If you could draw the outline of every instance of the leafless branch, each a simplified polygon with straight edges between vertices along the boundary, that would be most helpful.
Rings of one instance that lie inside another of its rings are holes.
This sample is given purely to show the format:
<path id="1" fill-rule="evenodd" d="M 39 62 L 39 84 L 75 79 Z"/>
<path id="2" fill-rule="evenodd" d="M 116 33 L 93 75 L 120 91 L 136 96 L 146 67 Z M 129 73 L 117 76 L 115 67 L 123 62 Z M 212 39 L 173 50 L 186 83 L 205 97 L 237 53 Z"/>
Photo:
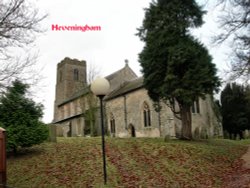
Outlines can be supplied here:
<path id="1" fill-rule="evenodd" d="M 87 73 L 87 84 L 91 84 L 97 77 L 101 75 L 101 69 L 94 64 L 92 63 L 90 63 L 89 65 L 88 63 L 87 70 L 88 68 Z"/>
<path id="2" fill-rule="evenodd" d="M 1 62 L 0 73 L 0 90 L 5 90 L 7 86 L 9 86 L 13 80 L 17 79 L 22 80 L 22 82 L 26 83 L 30 85 L 37 85 L 39 81 L 43 80 L 42 79 L 42 75 L 40 73 L 41 70 L 36 66 L 37 58 L 38 58 L 37 54 L 33 55 L 28 55 L 24 58 L 20 57 L 10 58 L 10 63 L 7 61 L 3 61 Z"/>
<path id="3" fill-rule="evenodd" d="M 45 32 L 40 25 L 40 22 L 45 19 L 48 15 L 40 15 L 39 11 L 31 4 L 26 0 L 1 0 L 0 3 L 0 89 L 3 89 L 10 84 L 10 82 L 17 78 L 23 81 L 31 80 L 35 84 L 38 80 L 37 77 L 40 73 L 34 68 L 37 59 L 37 55 L 32 55 L 29 53 L 27 51 L 29 47 L 35 40 L 38 33 Z M 21 51 L 23 53 L 16 53 Z"/>
<path id="4" fill-rule="evenodd" d="M 43 32 L 43 31 L 39 23 L 47 17 L 47 15 L 40 16 L 39 11 L 32 6 L 33 5 L 28 4 L 26 0 L 12 0 L 8 1 L 0 1 L 0 49 L 5 51 L 7 47 L 22 47 L 33 42 L 37 33 Z"/>
<path id="5" fill-rule="evenodd" d="M 219 18 L 220 27 L 222 30 L 222 32 L 216 36 L 214 42 L 220 44 L 226 41 L 232 41 L 232 49 L 233 53 L 230 56 L 232 68 L 231 72 L 234 78 L 245 77 L 243 78 L 249 79 L 250 69 L 250 0 L 218 0 L 218 4 L 221 8 L 221 14 Z"/>

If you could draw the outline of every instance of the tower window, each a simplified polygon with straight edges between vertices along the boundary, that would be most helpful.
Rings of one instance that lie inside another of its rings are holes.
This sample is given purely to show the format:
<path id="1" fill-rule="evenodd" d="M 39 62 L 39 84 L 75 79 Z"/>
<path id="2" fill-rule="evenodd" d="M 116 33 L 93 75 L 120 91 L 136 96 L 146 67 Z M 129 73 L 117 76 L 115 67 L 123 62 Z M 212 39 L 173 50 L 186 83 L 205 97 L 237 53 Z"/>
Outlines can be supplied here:
<path id="1" fill-rule="evenodd" d="M 144 127 L 148 127 L 151 126 L 151 121 L 150 110 L 148 105 L 145 101 L 143 107 L 143 113 L 144 123 Z"/>
<path id="2" fill-rule="evenodd" d="M 78 69 L 74 69 L 74 80 L 77 81 L 79 80 L 79 70 Z"/>

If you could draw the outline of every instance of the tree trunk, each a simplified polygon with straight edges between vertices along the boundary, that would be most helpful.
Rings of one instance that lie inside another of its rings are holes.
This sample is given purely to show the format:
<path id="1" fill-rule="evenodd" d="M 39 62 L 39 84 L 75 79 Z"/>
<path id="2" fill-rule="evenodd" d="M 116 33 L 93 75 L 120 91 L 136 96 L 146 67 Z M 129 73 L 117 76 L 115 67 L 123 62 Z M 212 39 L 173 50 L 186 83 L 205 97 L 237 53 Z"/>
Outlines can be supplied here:
<path id="1" fill-rule="evenodd" d="M 182 125 L 181 138 L 181 139 L 190 140 L 192 139 L 192 123 L 190 107 L 191 106 L 183 105 L 180 109 Z"/>

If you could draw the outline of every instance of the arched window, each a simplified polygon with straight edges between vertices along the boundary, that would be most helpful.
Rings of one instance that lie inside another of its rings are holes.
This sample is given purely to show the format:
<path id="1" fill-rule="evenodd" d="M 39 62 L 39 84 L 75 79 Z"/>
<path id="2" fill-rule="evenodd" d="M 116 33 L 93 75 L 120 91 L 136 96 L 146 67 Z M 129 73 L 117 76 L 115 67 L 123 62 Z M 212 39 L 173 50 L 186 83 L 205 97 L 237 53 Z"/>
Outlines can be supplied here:
<path id="1" fill-rule="evenodd" d="M 77 81 L 79 80 L 79 73 L 78 69 L 74 69 L 74 80 Z"/>
<path id="2" fill-rule="evenodd" d="M 143 115 L 144 123 L 144 127 L 148 127 L 151 126 L 151 121 L 150 110 L 149 105 L 145 102 L 144 101 L 143 108 Z"/>
<path id="3" fill-rule="evenodd" d="M 196 113 L 199 114 L 200 112 L 199 98 L 198 98 L 193 102 L 192 109 L 192 113 Z"/>
<path id="4" fill-rule="evenodd" d="M 111 114 L 110 119 L 110 130 L 112 134 L 115 134 L 116 130 L 115 129 L 115 119 L 113 115 L 114 114 Z"/>

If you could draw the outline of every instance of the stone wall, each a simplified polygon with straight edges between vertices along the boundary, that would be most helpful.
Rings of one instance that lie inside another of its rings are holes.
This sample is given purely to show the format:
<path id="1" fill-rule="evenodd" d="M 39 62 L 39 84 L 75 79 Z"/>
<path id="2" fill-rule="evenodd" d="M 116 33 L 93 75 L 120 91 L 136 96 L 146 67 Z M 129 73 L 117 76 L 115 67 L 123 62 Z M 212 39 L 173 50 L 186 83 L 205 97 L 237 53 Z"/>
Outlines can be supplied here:
<path id="1" fill-rule="evenodd" d="M 163 137 L 167 136 L 171 138 L 178 137 L 181 133 L 181 121 L 174 117 L 174 115 L 170 109 L 165 103 L 161 103 L 162 108 L 160 112 L 156 112 L 153 105 L 153 101 L 149 97 L 145 88 L 141 88 L 105 102 L 105 124 L 106 125 L 110 134 L 111 128 L 111 117 L 113 117 L 115 121 L 115 127 L 116 131 L 114 136 L 119 137 L 132 137 L 131 128 L 132 126 L 135 130 L 135 137 Z M 199 99 L 199 103 L 200 113 L 192 113 L 192 131 L 195 138 L 206 138 L 216 136 L 222 136 L 222 128 L 213 110 L 211 98 L 208 95 L 205 100 Z M 62 123 L 58 124 L 57 135 L 60 136 L 84 136 L 84 128 L 85 122 L 83 117 L 79 118 L 73 118 Z M 76 116 L 80 112 L 84 112 L 88 106 L 83 104 L 85 100 L 86 104 L 86 96 L 64 104 L 59 108 L 61 120 Z M 148 105 L 150 110 L 151 126 L 147 127 L 144 126 L 143 112 L 144 102 Z M 96 125 L 98 135 L 100 135 L 100 111 L 98 110 L 96 116 Z"/>
<path id="2" fill-rule="evenodd" d="M 132 125 L 135 129 L 135 137 L 157 137 L 161 136 L 163 137 L 167 136 L 173 138 L 180 136 L 181 132 L 181 121 L 175 117 L 173 113 L 167 105 L 161 102 L 162 109 L 159 113 L 154 110 L 153 103 L 147 94 L 147 91 L 143 88 L 141 88 L 118 97 L 107 101 L 106 105 L 107 115 L 107 120 L 109 131 L 111 130 L 111 117 L 114 116 L 115 122 L 116 132 L 114 136 L 121 137 L 132 137 L 130 127 Z M 205 138 L 223 134 L 222 133 L 222 129 L 221 125 L 220 125 L 212 107 L 212 103 L 211 99 L 208 95 L 205 100 L 199 99 L 199 105 L 200 113 L 192 113 L 192 130 L 194 137 L 199 138 Z M 145 101 L 149 105 L 151 117 L 151 127 L 144 127 L 143 110 L 143 105 Z"/>
<path id="3" fill-rule="evenodd" d="M 172 114 L 167 107 L 163 107 L 160 115 L 154 110 L 153 103 L 147 94 L 146 90 L 142 88 L 119 97 L 110 100 L 106 102 L 107 117 L 107 121 L 109 130 L 111 125 L 110 121 L 112 116 L 114 117 L 115 121 L 116 132 L 115 136 L 120 137 L 131 137 L 131 126 L 133 126 L 135 130 L 135 137 L 158 137 L 162 135 L 168 134 L 172 136 L 174 135 L 174 127 L 170 119 L 174 116 Z M 145 127 L 144 124 L 144 120 L 143 111 L 144 103 L 148 104 L 150 110 L 151 120 L 151 126 Z"/>
<path id="4" fill-rule="evenodd" d="M 84 117 L 75 117 L 75 118 L 56 124 L 57 128 L 56 132 L 57 134 L 57 136 L 69 137 L 84 136 L 84 128 L 85 124 Z"/>
<path id="5" fill-rule="evenodd" d="M 213 102 L 211 96 L 207 95 L 205 99 L 204 100 L 200 99 L 199 98 L 200 104 L 200 113 L 193 113 L 192 116 L 192 129 L 194 136 L 198 137 L 199 138 L 205 138 L 217 136 L 221 136 L 223 135 L 222 131 L 222 127 L 220 121 L 217 117 L 214 110 Z"/>
<path id="6" fill-rule="evenodd" d="M 57 73 L 56 98 L 54 108 L 54 118 L 53 122 L 56 123 L 58 128 L 57 133 L 58 136 L 76 136 L 83 135 L 84 131 L 84 127 L 83 124 L 87 122 L 83 120 L 79 121 L 74 117 L 80 115 L 81 113 L 84 117 L 84 113 L 89 109 L 87 98 L 87 92 L 83 95 L 75 95 L 79 90 L 79 88 L 83 88 L 86 81 L 86 62 L 73 59 L 66 58 L 58 64 L 57 69 Z M 111 91 L 116 88 L 120 86 L 125 82 L 133 79 L 137 77 L 131 68 L 126 64 L 124 68 L 106 77 L 109 79 L 111 87 Z M 97 111 L 95 125 L 97 130 L 97 134 L 100 135 L 101 132 L 100 127 L 100 122 L 99 111 Z M 79 79 L 83 82 L 76 82 L 74 79 L 74 69 L 79 69 Z"/>
<path id="7" fill-rule="evenodd" d="M 166 136 L 174 138 L 181 134 L 181 122 L 174 115 L 170 109 L 166 104 L 161 103 L 162 108 L 160 112 L 156 112 L 153 105 L 153 101 L 148 96 L 146 89 L 137 87 L 132 91 L 126 92 L 112 99 L 105 101 L 105 124 L 110 132 L 111 128 L 111 117 L 114 117 L 116 131 L 114 136 L 121 137 L 129 137 L 133 136 L 140 137 L 164 137 Z M 84 113 L 89 109 L 87 99 L 88 91 L 80 95 L 74 95 L 79 91 L 79 87 L 83 87 L 86 82 L 86 62 L 66 58 L 58 64 L 57 71 L 57 78 L 54 121 L 57 125 L 57 136 L 84 136 L 84 129 L 86 122 L 84 118 Z M 215 114 L 211 97 L 207 96 L 205 100 L 199 100 L 199 106 L 200 112 L 192 114 L 192 131 L 197 138 L 208 137 L 216 135 L 222 135 L 222 127 Z M 137 78 L 136 74 L 130 68 L 127 63 L 124 68 L 106 77 L 110 81 L 111 87 L 111 91 L 117 89 L 127 81 Z M 145 104 L 147 104 L 150 114 L 150 126 L 145 126 L 144 113 Z M 100 114 L 97 110 L 96 121 L 97 132 L 100 136 Z M 79 69 L 79 79 L 83 82 L 74 81 L 74 69 Z"/>

